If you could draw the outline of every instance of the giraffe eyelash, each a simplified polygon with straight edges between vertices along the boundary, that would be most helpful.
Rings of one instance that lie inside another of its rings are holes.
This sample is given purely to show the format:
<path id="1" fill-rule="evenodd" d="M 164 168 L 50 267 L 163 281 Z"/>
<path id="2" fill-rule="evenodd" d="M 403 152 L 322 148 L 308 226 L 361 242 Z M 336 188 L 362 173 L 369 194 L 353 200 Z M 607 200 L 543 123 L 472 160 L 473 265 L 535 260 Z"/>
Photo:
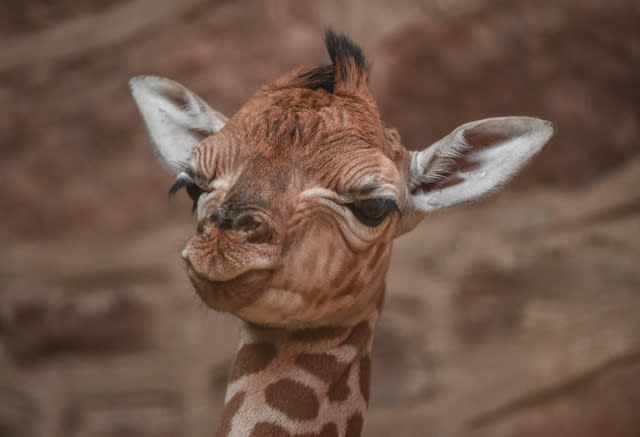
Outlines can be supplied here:
<path id="1" fill-rule="evenodd" d="M 193 183 L 189 178 L 183 177 L 179 177 L 175 183 L 171 186 L 168 192 L 168 197 L 173 197 L 180 189 L 184 188 L 189 184 L 193 184 Z"/>
<path id="2" fill-rule="evenodd" d="M 169 190 L 169 197 L 174 196 L 180 189 L 185 188 L 188 195 L 193 202 L 192 209 L 192 213 L 196 212 L 198 200 L 203 193 L 207 191 L 194 182 L 188 177 L 179 177 L 177 181 L 173 184 Z"/>

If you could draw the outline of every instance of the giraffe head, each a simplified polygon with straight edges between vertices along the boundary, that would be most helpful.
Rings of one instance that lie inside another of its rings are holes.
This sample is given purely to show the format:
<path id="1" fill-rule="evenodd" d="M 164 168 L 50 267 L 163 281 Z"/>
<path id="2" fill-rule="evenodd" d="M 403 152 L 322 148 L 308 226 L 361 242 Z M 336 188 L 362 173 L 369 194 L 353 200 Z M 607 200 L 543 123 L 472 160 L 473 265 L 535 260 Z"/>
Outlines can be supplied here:
<path id="1" fill-rule="evenodd" d="M 184 188 L 193 200 L 198 228 L 182 253 L 197 293 L 213 309 L 230 312 L 252 323 L 290 327 L 302 327 L 346 323 L 359 317 L 380 301 L 393 238 L 414 228 L 429 211 L 481 199 L 506 183 L 553 135 L 553 126 L 549 122 L 527 117 L 494 118 L 463 124 L 443 139 L 419 152 L 409 152 L 403 147 L 396 131 L 383 123 L 367 84 L 367 67 L 360 48 L 347 38 L 327 31 L 325 41 L 332 63 L 322 67 L 296 69 L 262 88 L 229 120 L 186 88 L 168 79 L 146 76 L 132 78 L 130 85 L 159 159 L 177 179 L 170 192 Z"/>

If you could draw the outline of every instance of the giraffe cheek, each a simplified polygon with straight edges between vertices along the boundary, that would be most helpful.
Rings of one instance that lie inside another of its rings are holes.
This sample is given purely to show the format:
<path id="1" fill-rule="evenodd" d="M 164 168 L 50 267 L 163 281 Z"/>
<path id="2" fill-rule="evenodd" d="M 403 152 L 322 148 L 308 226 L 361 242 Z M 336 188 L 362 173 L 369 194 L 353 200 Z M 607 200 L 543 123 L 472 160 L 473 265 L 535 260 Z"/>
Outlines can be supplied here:
<path id="1" fill-rule="evenodd" d="M 336 259 L 341 259 L 341 254 L 335 249 L 335 245 L 329 243 L 325 233 L 325 238 L 321 240 L 316 239 L 312 242 L 304 241 L 288 252 L 282 263 L 283 267 L 274 280 L 274 286 L 292 290 L 312 299 L 319 289 L 326 289 L 334 274 L 334 267 Z"/>

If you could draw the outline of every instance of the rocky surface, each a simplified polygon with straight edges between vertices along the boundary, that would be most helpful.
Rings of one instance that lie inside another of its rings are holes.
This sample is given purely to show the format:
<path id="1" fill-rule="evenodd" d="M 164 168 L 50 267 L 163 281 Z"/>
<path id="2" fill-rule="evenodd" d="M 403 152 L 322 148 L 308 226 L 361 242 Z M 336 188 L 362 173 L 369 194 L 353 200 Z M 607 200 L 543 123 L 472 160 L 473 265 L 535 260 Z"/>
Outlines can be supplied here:
<path id="1" fill-rule="evenodd" d="M 150 13 L 146 0 L 91 1 L 84 4 L 9 1 L 3 3 L 0 49 L 0 158 L 0 407 L 0 436 L 210 436 L 221 408 L 229 362 L 235 348 L 237 325 L 232 318 L 207 310 L 190 288 L 178 255 L 192 228 L 187 199 L 165 199 L 171 181 L 154 159 L 125 82 L 134 74 L 154 73 L 182 81 L 222 111 L 231 115 L 258 86 L 296 65 L 326 63 L 320 40 L 323 26 L 330 22 L 362 43 L 373 63 L 372 87 L 385 120 L 398 127 L 408 147 L 417 148 L 434 141 L 462 122 L 493 115 L 532 114 L 555 121 L 559 134 L 524 173 L 502 194 L 481 204 L 432 215 L 414 232 L 397 240 L 388 279 L 388 298 L 375 343 L 371 409 L 364 436 L 637 436 L 640 432 L 640 207 L 640 102 L 636 78 L 640 65 L 640 9 L 633 2 L 592 0 L 532 1 L 369 1 L 293 3 L 275 0 L 161 2 Z"/>

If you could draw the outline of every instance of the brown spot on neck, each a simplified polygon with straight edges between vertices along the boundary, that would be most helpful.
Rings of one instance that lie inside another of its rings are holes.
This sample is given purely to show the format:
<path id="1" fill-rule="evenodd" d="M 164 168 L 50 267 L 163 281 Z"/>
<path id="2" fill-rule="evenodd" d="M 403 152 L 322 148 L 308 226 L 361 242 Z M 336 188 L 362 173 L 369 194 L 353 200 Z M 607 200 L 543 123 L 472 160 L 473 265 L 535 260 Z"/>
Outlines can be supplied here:
<path id="1" fill-rule="evenodd" d="M 345 345 L 351 345 L 355 347 L 358 351 L 363 351 L 371 338 L 372 332 L 371 327 L 370 329 L 369 324 L 366 320 L 357 324 L 351 331 L 348 336 L 343 343 Z"/>
<path id="2" fill-rule="evenodd" d="M 346 430 L 345 437 L 360 437 L 362 432 L 363 424 L 363 418 L 361 413 L 357 412 L 348 419 Z"/>
<path id="3" fill-rule="evenodd" d="M 258 422 L 254 427 L 249 437 L 291 437 L 291 434 L 285 429 L 278 425 L 266 422 Z"/>
<path id="4" fill-rule="evenodd" d="M 266 342 L 258 342 L 254 343 L 245 344 L 237 353 L 232 369 L 230 377 L 230 381 L 236 380 L 245 375 L 251 374 L 265 369 L 277 355 L 277 349 L 272 343 Z"/>
<path id="5" fill-rule="evenodd" d="M 285 378 L 271 384 L 265 389 L 265 398 L 267 403 L 272 407 L 282 412 L 292 419 L 303 420 L 310 420 L 315 419 L 318 415 L 320 403 L 313 389 L 301 383 L 291 379 Z"/>
<path id="6" fill-rule="evenodd" d="M 371 371 L 371 360 L 369 355 L 363 355 L 360 361 L 359 376 L 359 385 L 361 393 L 368 405 L 370 393 Z"/>
<path id="7" fill-rule="evenodd" d="M 244 402 L 245 394 L 244 392 L 238 392 L 227 402 L 223 408 L 222 414 L 219 425 L 217 431 L 215 435 L 217 437 L 227 437 L 231 429 L 231 423 L 232 419 L 239 410 Z"/>
<path id="8" fill-rule="evenodd" d="M 330 382 L 336 379 L 344 370 L 348 365 L 348 363 L 341 363 L 332 355 L 325 353 L 301 353 L 296 359 L 296 365 L 326 382 Z"/>
<path id="9" fill-rule="evenodd" d="M 347 399 L 350 393 L 350 390 L 348 384 L 348 379 L 351 371 L 351 367 L 346 368 L 338 379 L 330 386 L 328 393 L 328 397 L 331 402 L 341 402 Z"/>

